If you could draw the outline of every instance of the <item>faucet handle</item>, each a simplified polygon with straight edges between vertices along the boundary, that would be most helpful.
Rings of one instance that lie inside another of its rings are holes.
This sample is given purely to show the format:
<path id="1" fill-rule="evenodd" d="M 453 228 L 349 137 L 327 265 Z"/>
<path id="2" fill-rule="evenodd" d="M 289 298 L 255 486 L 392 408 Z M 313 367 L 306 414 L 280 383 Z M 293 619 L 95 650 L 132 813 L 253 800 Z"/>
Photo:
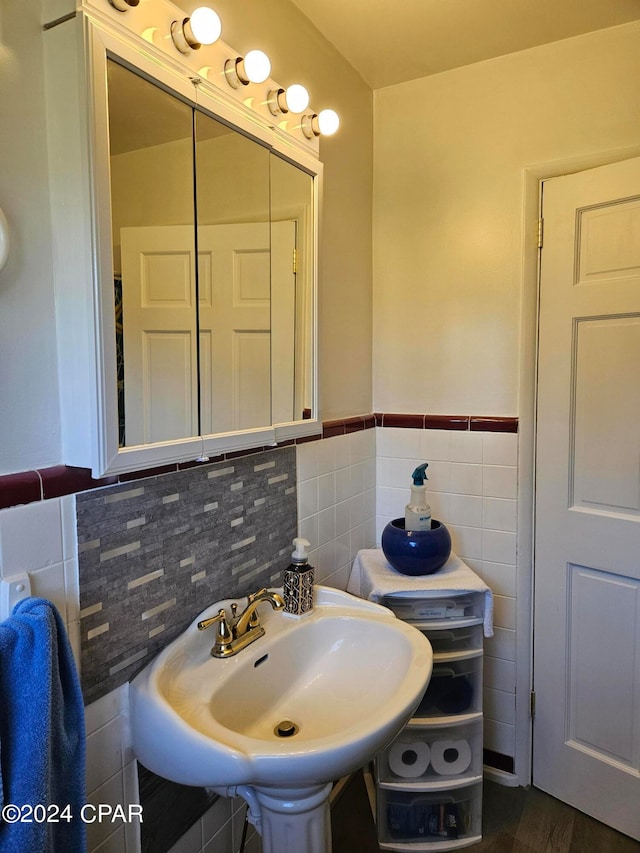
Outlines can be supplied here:
<path id="1" fill-rule="evenodd" d="M 226 623 L 226 612 L 224 609 L 220 609 L 217 615 L 198 622 L 197 625 L 198 630 L 201 631 L 205 630 L 214 624 L 221 623 L 221 629 Z"/>
<path id="2" fill-rule="evenodd" d="M 247 606 L 251 604 L 258 598 L 263 595 L 267 593 L 267 588 L 262 588 L 256 592 L 248 595 L 247 598 Z"/>

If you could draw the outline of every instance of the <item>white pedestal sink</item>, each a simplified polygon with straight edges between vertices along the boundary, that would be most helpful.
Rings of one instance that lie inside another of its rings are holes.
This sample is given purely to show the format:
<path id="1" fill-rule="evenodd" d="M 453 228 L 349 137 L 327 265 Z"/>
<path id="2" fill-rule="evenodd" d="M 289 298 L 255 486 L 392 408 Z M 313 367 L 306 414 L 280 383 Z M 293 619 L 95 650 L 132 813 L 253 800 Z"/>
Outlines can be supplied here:
<path id="1" fill-rule="evenodd" d="M 299 618 L 263 607 L 260 613 L 265 635 L 229 659 L 211 658 L 212 634 L 198 631 L 196 623 L 216 614 L 221 607 L 228 609 L 230 600 L 211 605 L 130 684 L 130 707 L 133 744 L 137 757 L 149 770 L 178 783 L 212 788 L 227 796 L 242 795 L 250 805 L 249 817 L 263 837 L 263 853 L 331 853 L 328 802 L 332 781 L 361 767 L 395 737 L 412 715 L 426 689 L 432 668 L 432 649 L 425 636 L 385 608 L 334 589 L 315 587 L 315 609 Z"/>

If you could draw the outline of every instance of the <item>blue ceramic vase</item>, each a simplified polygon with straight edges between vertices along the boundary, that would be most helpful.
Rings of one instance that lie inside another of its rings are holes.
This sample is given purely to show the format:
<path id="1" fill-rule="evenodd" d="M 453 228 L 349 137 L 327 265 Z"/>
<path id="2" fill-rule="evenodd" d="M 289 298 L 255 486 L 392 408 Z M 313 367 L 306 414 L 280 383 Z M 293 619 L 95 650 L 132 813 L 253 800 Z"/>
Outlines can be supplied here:
<path id="1" fill-rule="evenodd" d="M 431 530 L 417 531 L 406 531 L 404 518 L 397 518 L 388 523 L 383 530 L 381 544 L 384 555 L 393 568 L 405 575 L 419 576 L 435 573 L 445 565 L 451 552 L 451 537 L 445 525 L 433 518 Z"/>

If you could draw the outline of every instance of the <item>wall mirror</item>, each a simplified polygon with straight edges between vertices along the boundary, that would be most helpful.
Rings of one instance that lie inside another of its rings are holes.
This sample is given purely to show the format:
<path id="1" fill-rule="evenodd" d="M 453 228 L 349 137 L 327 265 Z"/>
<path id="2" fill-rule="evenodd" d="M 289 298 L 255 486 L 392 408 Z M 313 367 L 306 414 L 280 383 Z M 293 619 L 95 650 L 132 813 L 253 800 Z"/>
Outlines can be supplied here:
<path id="1" fill-rule="evenodd" d="M 111 57 L 107 59 L 107 91 L 113 279 L 100 285 L 113 290 L 117 369 L 118 445 L 121 449 L 174 442 L 198 436 L 208 437 L 213 450 L 216 436 L 258 432 L 315 418 L 314 357 L 315 176 L 269 144 L 225 122 L 199 101 L 195 84 L 193 101 L 161 86 Z"/>

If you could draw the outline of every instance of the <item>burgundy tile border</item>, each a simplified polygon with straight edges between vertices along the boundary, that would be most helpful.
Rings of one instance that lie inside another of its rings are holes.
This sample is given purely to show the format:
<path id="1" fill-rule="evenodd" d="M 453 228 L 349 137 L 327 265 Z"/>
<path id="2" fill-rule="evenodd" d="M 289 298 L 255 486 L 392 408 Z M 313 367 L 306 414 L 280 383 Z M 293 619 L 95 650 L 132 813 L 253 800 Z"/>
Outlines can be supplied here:
<path id="1" fill-rule="evenodd" d="M 425 415 L 425 429 L 434 429 L 460 431 L 465 431 L 469 429 L 469 416 L 439 415 Z"/>
<path id="2" fill-rule="evenodd" d="M 322 438 L 326 439 L 327 438 L 343 435 L 346 433 L 344 420 L 334 420 L 323 422 Z"/>
<path id="3" fill-rule="evenodd" d="M 408 428 L 424 429 L 424 422 L 425 416 L 417 414 L 385 413 L 382 416 L 382 427 Z"/>
<path id="4" fill-rule="evenodd" d="M 42 499 L 48 499 L 100 487 L 100 486 L 116 484 L 120 480 L 116 475 L 99 479 L 93 479 L 89 470 L 84 468 L 60 465 L 38 470 L 42 481 Z"/>
<path id="5" fill-rule="evenodd" d="M 179 463 L 97 479 L 93 478 L 89 469 L 63 465 L 9 474 L 0 475 L 0 509 L 67 495 L 121 482 L 130 482 L 161 474 L 168 473 L 249 455 L 274 448 L 261 446 L 240 451 L 230 452 L 209 458 L 206 463 L 193 461 Z M 378 427 L 483 431 L 503 433 L 518 433 L 518 417 L 463 416 L 391 413 L 376 413 L 326 421 L 322 424 L 322 433 L 287 440 L 279 443 L 278 447 L 296 445 Z"/>
<path id="6" fill-rule="evenodd" d="M 470 431 L 480 431 L 506 433 L 518 433 L 518 418 L 514 417 L 483 417 L 479 416 L 470 418 Z"/>
<path id="7" fill-rule="evenodd" d="M 0 509 L 8 508 L 17 505 L 42 500 L 42 484 L 38 472 L 34 470 L 0 476 Z"/>

